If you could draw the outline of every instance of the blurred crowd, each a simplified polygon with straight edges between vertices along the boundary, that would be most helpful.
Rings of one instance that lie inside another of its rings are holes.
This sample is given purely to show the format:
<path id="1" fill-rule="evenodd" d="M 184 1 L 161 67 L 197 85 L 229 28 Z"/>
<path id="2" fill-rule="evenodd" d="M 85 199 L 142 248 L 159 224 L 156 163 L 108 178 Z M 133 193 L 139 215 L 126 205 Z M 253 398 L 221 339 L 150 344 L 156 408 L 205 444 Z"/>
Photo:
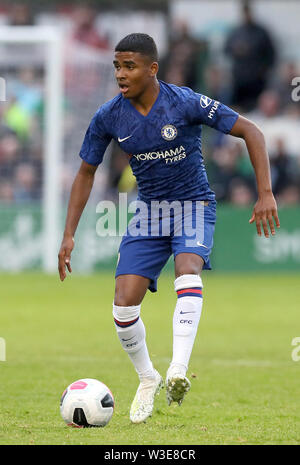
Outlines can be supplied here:
<path id="1" fill-rule="evenodd" d="M 175 23 L 169 39 L 168 52 L 161 58 L 159 78 L 168 82 L 189 87 L 226 104 L 258 124 L 265 136 L 270 158 L 273 189 L 279 204 L 283 206 L 300 204 L 300 140 L 298 136 L 300 125 L 300 104 L 292 100 L 292 79 L 300 73 L 298 63 L 282 60 L 280 49 L 271 33 L 254 16 L 249 3 L 245 2 L 242 7 L 240 23 L 227 35 L 222 52 L 225 61 L 215 63 L 208 41 L 191 36 L 188 25 L 183 22 Z M 39 201 L 42 195 L 43 181 L 43 149 L 45 74 L 42 65 L 30 66 L 25 63 L 21 66 L 16 64 L 1 65 L 0 76 L 5 75 L 7 86 L 7 101 L 0 103 L 0 203 L 10 204 Z M 203 126 L 203 152 L 211 187 L 216 193 L 217 200 L 240 206 L 249 206 L 256 200 L 255 176 L 244 143 L 239 139 L 226 135 Z M 95 20 L 99 12 L 87 4 L 76 7 L 67 12 L 70 23 L 68 38 L 69 42 L 82 43 L 91 50 L 110 52 L 114 45 L 96 24 Z M 106 197 L 114 197 L 119 190 L 135 194 L 136 184 L 128 166 L 128 160 L 117 145 L 113 142 L 103 182 Z M 35 25 L 34 15 L 25 2 L 12 3 L 6 12 L 5 23 L 12 25 Z M 72 170 L 68 170 L 69 160 L 66 160 L 62 181 L 67 194 L 72 181 Z M 65 101 L 65 122 L 72 120 L 72 105 Z M 66 127 L 65 143 L 70 151 L 72 136 Z M 89 86 L 98 86 L 99 82 L 89 74 Z M 87 118 L 79 136 L 84 135 L 88 123 Z M 66 80 L 71 77 L 68 71 Z"/>

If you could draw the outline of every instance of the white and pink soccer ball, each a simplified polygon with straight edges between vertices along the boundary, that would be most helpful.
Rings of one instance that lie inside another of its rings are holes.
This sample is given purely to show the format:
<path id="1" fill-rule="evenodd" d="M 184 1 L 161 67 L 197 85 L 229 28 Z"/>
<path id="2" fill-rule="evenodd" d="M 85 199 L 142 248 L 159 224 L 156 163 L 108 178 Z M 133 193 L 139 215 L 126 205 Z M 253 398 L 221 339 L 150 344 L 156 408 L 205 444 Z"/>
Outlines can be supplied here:
<path id="1" fill-rule="evenodd" d="M 63 420 L 70 426 L 81 428 L 86 427 L 103 427 L 108 424 L 113 414 L 114 408 L 114 398 L 108 387 L 103 383 L 95 379 L 86 378 L 75 381 L 66 388 L 62 395 L 60 402 L 60 410 Z"/>

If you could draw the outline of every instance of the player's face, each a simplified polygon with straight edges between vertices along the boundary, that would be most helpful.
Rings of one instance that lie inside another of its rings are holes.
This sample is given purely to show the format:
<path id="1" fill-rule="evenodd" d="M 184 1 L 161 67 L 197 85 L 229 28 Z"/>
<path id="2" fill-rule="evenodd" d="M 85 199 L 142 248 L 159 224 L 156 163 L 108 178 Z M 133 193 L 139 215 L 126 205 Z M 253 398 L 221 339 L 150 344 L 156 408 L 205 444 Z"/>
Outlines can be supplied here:
<path id="1" fill-rule="evenodd" d="M 153 81 L 153 77 L 155 77 L 158 69 L 158 66 L 156 62 L 153 63 L 149 58 L 139 53 L 133 52 L 115 52 L 115 59 L 113 62 L 115 69 L 115 76 L 121 92 L 125 98 L 133 99 L 137 98 L 143 94 L 147 88 Z"/>

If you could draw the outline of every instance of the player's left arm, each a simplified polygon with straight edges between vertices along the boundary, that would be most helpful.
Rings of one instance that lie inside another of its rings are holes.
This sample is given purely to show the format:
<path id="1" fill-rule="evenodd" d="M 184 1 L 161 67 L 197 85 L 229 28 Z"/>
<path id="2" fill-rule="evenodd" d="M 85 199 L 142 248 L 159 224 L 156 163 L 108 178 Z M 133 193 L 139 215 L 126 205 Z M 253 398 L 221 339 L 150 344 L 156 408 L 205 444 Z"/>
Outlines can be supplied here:
<path id="1" fill-rule="evenodd" d="M 256 222 L 257 233 L 261 236 L 262 232 L 261 225 L 265 236 L 269 237 L 268 223 L 272 236 L 276 233 L 273 218 L 278 229 L 280 226 L 278 215 L 276 201 L 273 195 L 271 183 L 270 168 L 269 159 L 266 147 L 264 135 L 257 125 L 243 116 L 239 115 L 229 134 L 244 139 L 247 147 L 251 162 L 255 172 L 258 195 L 258 199 L 253 209 L 253 213 L 249 223 Z"/>

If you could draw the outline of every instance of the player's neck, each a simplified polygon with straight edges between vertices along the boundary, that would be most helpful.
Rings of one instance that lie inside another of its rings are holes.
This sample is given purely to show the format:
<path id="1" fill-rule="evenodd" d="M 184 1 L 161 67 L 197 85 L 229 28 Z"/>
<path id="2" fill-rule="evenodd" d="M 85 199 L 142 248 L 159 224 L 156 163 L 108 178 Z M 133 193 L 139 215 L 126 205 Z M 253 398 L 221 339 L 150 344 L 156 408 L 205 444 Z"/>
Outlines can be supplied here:
<path id="1" fill-rule="evenodd" d="M 151 110 L 159 94 L 160 90 L 160 85 L 157 79 L 155 79 L 152 84 L 148 86 L 146 90 L 139 96 L 138 97 L 133 99 L 129 99 L 131 103 L 142 115 L 147 116 Z"/>

